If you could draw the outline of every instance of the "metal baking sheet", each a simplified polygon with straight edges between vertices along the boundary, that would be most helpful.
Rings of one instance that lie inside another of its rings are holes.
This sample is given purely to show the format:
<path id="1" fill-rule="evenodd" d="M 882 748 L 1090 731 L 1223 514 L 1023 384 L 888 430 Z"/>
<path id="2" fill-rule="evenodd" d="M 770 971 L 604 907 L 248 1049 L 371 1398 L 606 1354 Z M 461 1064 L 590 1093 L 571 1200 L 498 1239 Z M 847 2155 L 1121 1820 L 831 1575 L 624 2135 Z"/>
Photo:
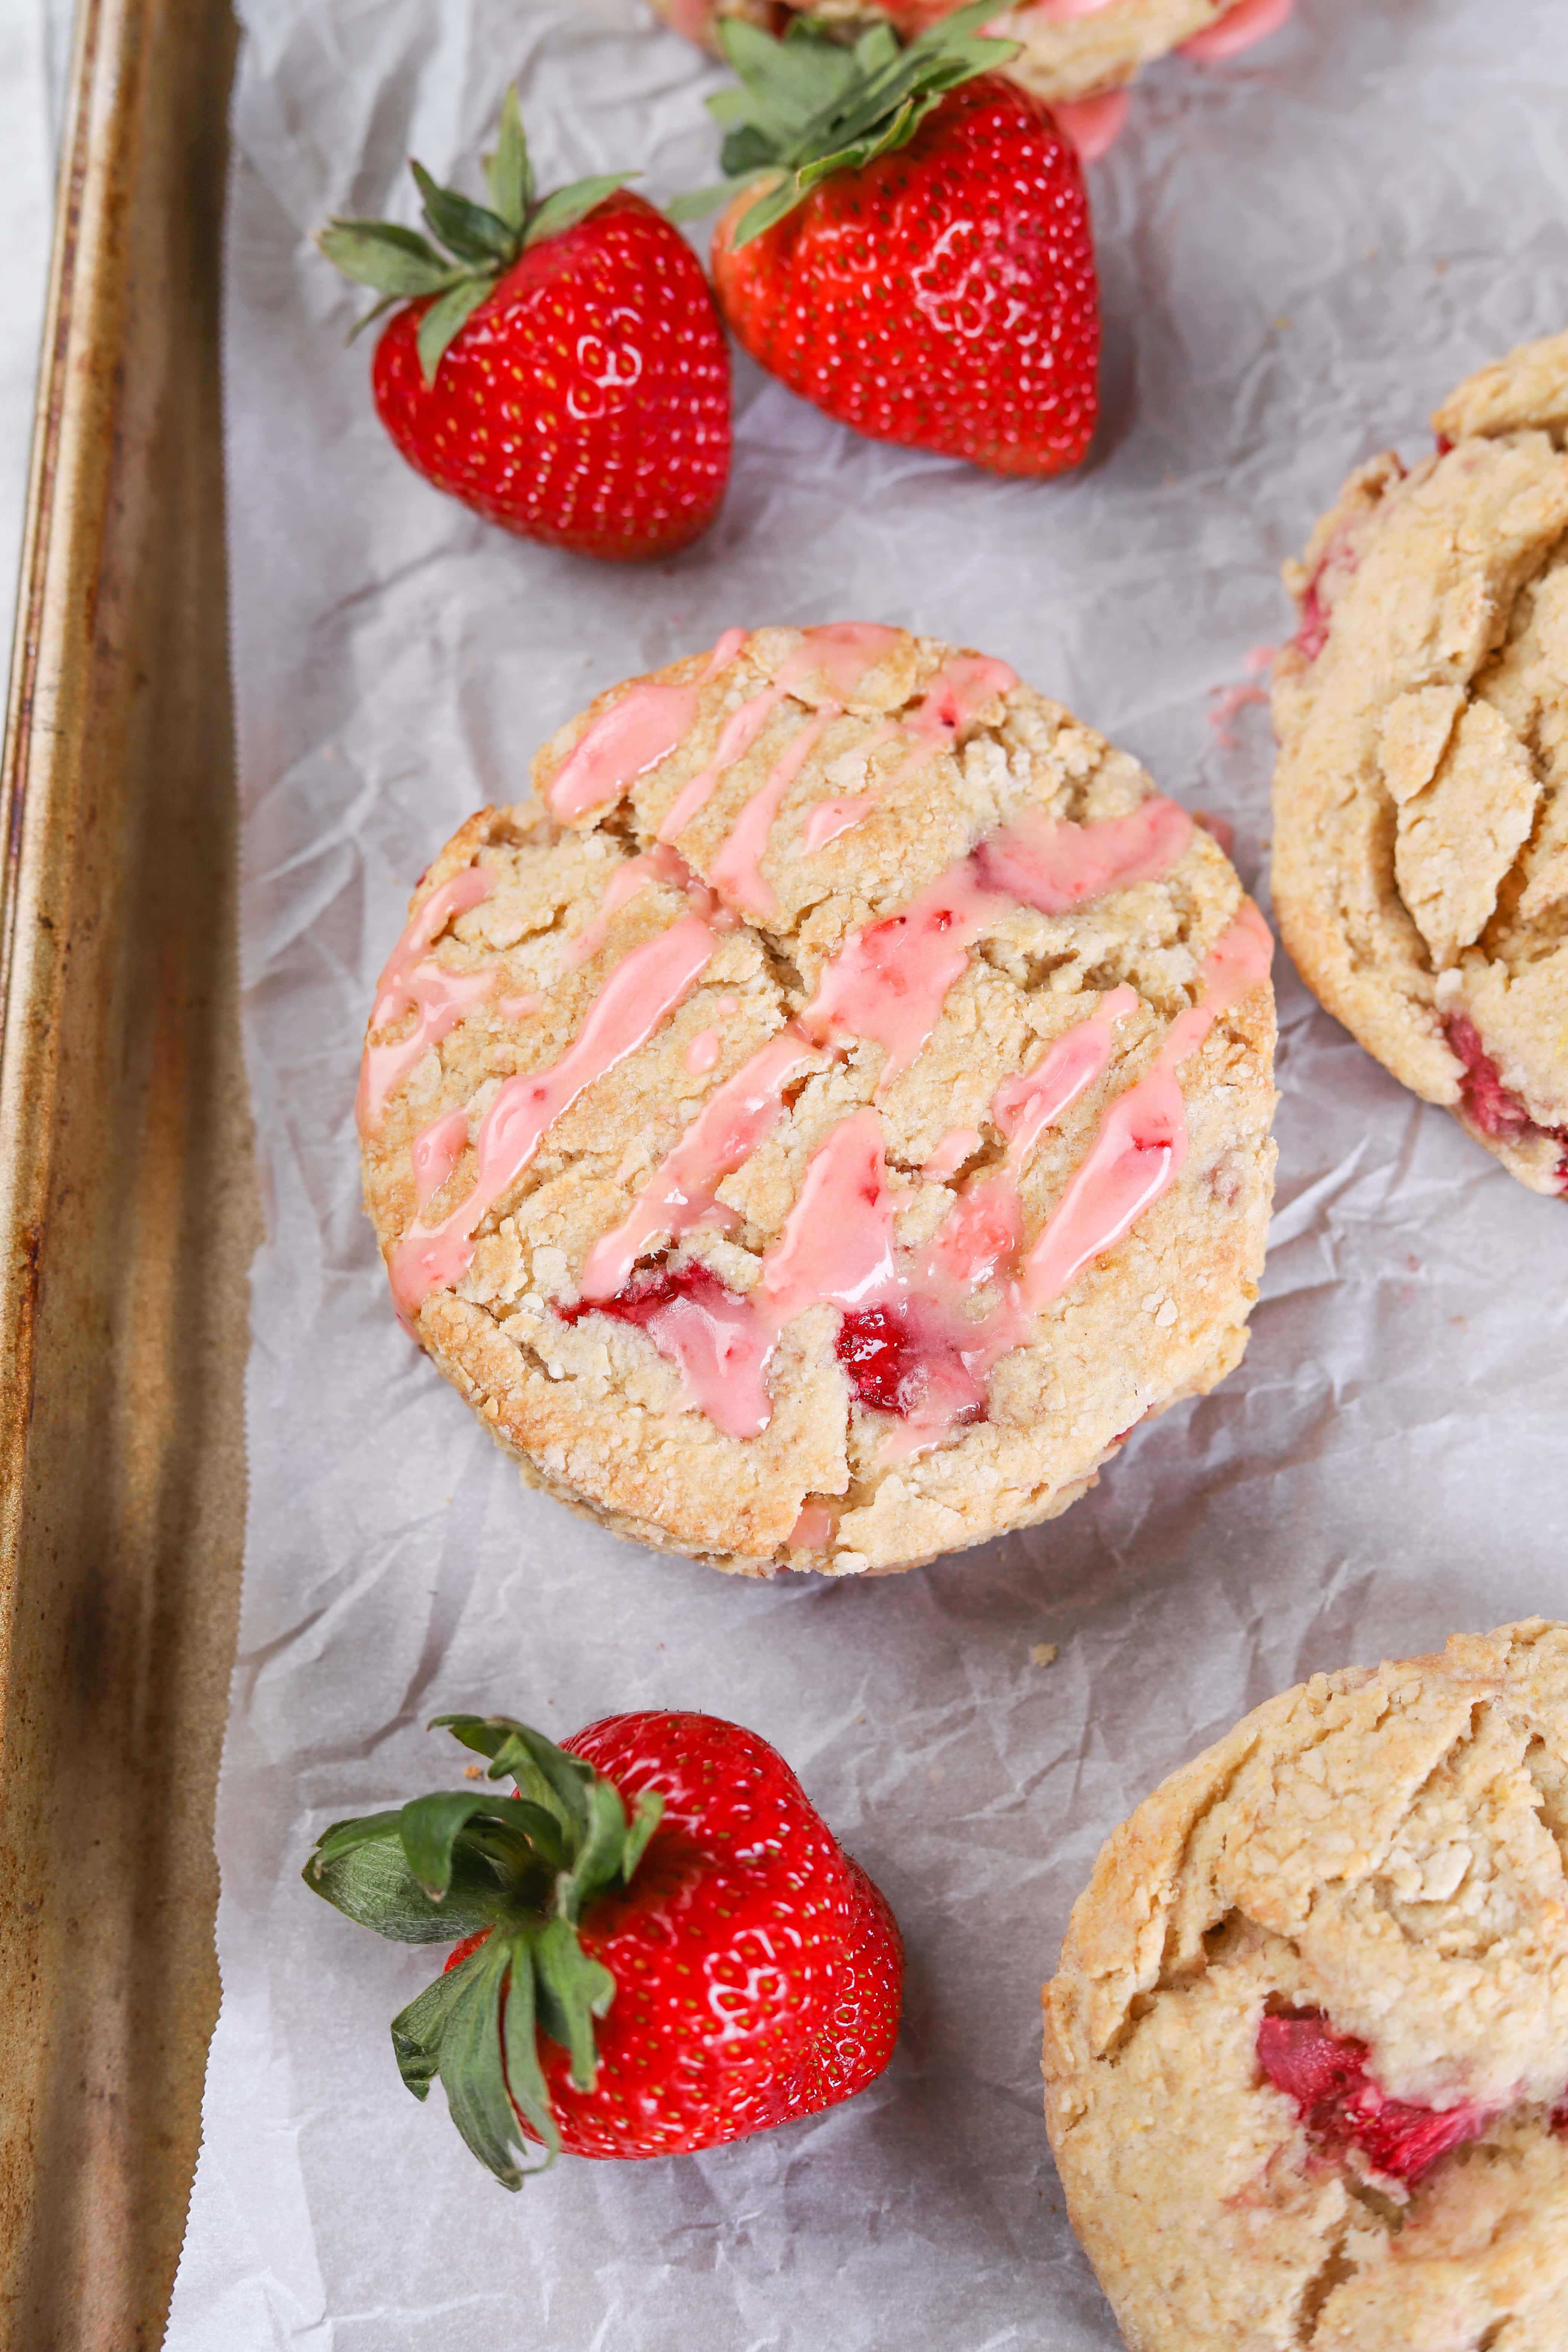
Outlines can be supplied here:
<path id="1" fill-rule="evenodd" d="M 237 1607 L 243 1509 L 241 1387 L 246 1339 L 245 1263 L 256 1232 L 254 1179 L 238 1048 L 232 728 L 227 662 L 217 329 L 218 249 L 234 24 L 211 0 L 82 0 L 65 137 L 0 807 L 0 2343 L 19 2352 L 121 2352 L 161 2337 L 195 2163 L 206 2040 L 216 2008 L 211 1814 Z"/>

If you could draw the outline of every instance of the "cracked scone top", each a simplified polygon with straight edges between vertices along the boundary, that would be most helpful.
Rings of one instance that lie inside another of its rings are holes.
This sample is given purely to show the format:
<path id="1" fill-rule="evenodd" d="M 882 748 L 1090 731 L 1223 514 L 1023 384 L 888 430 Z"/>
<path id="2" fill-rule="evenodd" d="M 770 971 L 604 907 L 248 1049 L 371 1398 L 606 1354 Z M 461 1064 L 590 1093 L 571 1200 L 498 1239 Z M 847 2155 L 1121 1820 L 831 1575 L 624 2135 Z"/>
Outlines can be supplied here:
<path id="1" fill-rule="evenodd" d="M 1004 5 L 985 30 L 1020 42 L 1020 53 L 1005 70 L 1047 102 L 1073 102 L 1112 91 L 1131 81 L 1144 66 L 1178 48 L 1204 61 L 1219 61 L 1278 28 L 1289 16 L 1294 0 L 1038 0 L 1008 11 Z M 921 34 L 963 4 L 963 0 L 654 0 L 658 10 L 675 28 L 715 49 L 717 22 L 736 17 L 773 31 L 783 29 L 792 13 L 806 14 L 856 30 L 883 19 L 907 38 Z"/>
<path id="2" fill-rule="evenodd" d="M 1273 1171 L 1269 937 L 1221 850 L 1135 764 L 992 660 L 870 624 L 730 632 L 710 653 L 609 691 L 538 754 L 531 802 L 475 815 L 425 875 L 373 1010 L 358 1101 L 367 1201 L 404 1319 L 535 1482 L 624 1534 L 753 1572 L 898 1568 L 1054 1515 L 1079 1496 L 1137 1421 L 1216 1381 L 1238 1361 L 1264 1245 Z"/>
<path id="3" fill-rule="evenodd" d="M 1157 1790 L 1109 1841 L 1070 1921 L 1057 1978 L 1045 1989 L 1047 2117 L 1072 2220 L 1134 2352 L 1562 2352 L 1568 2329 L 1568 1628 L 1536 1619 L 1484 1637 L 1454 1637 L 1442 1656 L 1318 1676 L 1264 1706 Z"/>
<path id="4" fill-rule="evenodd" d="M 1302 611 L 1300 632 L 1276 662 L 1273 898 L 1283 939 L 1309 986 L 1366 1048 L 1422 1097 L 1445 1106 L 1528 1187 L 1550 1194 L 1568 1191 L 1568 333 L 1522 348 L 1464 383 L 1436 415 L 1439 452 L 1408 471 L 1390 454 L 1353 474 L 1289 576 Z"/>

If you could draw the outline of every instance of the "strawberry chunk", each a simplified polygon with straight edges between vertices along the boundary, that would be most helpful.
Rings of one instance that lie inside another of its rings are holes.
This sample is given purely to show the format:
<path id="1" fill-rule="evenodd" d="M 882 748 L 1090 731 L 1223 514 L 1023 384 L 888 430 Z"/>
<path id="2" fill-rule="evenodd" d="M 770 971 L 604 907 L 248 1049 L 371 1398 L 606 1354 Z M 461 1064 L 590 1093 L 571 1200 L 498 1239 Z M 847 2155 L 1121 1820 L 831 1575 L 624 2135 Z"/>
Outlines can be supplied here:
<path id="1" fill-rule="evenodd" d="M 1264 2016 L 1256 2043 L 1258 2063 L 1268 2081 L 1292 2099 L 1309 2136 L 1323 2154 L 1341 2158 L 1355 2146 L 1377 2171 L 1412 2186 L 1444 2155 L 1483 2132 L 1493 2110 L 1471 2101 L 1440 2110 L 1389 2098 L 1367 2074 L 1368 2045 L 1357 2039 L 1334 2033 L 1321 2011 L 1311 2011 Z"/>
<path id="2" fill-rule="evenodd" d="M 1519 1097 L 1504 1087 L 1496 1063 L 1487 1052 L 1478 1030 L 1467 1016 L 1456 1013 L 1444 1024 L 1447 1044 L 1465 1067 L 1460 1091 L 1466 1111 L 1484 1136 L 1512 1144 L 1536 1135 L 1546 1135 L 1564 1148 L 1556 1171 L 1560 1185 L 1568 1191 L 1568 1128 L 1542 1129 Z"/>
<path id="3" fill-rule="evenodd" d="M 868 1408 L 902 1416 L 910 1411 L 923 1389 L 922 1363 L 909 1318 L 895 1307 L 875 1307 L 845 1313 L 836 1344 L 836 1352 L 858 1400 Z"/>
<path id="4" fill-rule="evenodd" d="M 718 1276 L 700 1262 L 691 1261 L 673 1269 L 664 1266 L 637 1275 L 622 1291 L 604 1299 L 584 1300 L 554 1309 L 561 1320 L 574 1326 L 588 1314 L 599 1314 L 646 1329 L 661 1310 L 686 1297 L 710 1309 L 735 1302 Z"/>

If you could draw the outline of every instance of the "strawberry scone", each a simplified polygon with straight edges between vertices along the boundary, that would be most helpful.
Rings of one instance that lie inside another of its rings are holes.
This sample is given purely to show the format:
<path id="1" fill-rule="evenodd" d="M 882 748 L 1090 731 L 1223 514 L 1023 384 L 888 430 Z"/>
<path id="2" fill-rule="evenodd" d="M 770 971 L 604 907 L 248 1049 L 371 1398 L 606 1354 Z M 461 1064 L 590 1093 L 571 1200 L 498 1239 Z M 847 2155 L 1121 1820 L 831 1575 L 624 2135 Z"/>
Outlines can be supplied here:
<path id="1" fill-rule="evenodd" d="M 1455 1636 L 1442 1655 L 1319 1676 L 1269 1702 L 1160 1788 L 1108 1842 L 1070 1920 L 1058 1974 L 1045 1990 L 1046 2114 L 1073 2222 L 1134 2352 L 1562 2352 L 1568 2324 L 1568 1627 L 1535 1619 L 1484 1637 Z"/>
<path id="2" fill-rule="evenodd" d="M 1286 947 L 1322 1004 L 1408 1087 L 1447 1108 L 1527 1187 L 1547 1194 L 1568 1192 L 1568 332 L 1521 349 L 1465 382 L 1435 415 L 1438 450 L 1410 470 L 1387 454 L 1355 473 L 1286 577 L 1300 607 L 1300 630 L 1275 664 L 1274 898 Z"/>
<path id="3" fill-rule="evenodd" d="M 535 759 L 533 800 L 471 818 L 424 877 L 373 1011 L 358 1099 L 366 1194 L 400 1316 L 535 1483 L 625 1535 L 745 1571 L 896 1570 L 1062 1511 L 1142 1418 L 1214 1384 L 1239 1360 L 1263 1252 L 1274 1162 L 1270 938 L 1219 847 L 1131 761 L 993 660 L 894 629 L 860 624 L 728 632 L 713 650 L 608 691 Z"/>
<path id="4" fill-rule="evenodd" d="M 1097 100 L 1123 88 L 1147 65 L 1175 49 L 1205 63 L 1223 61 L 1282 26 L 1292 14 L 1295 0 L 1031 0 L 1020 6 L 999 5 L 985 29 L 1022 45 L 1008 71 L 1034 93 L 1057 105 Z M 779 32 L 795 14 L 806 14 L 849 34 L 882 20 L 906 37 L 916 37 L 964 4 L 963 0 L 653 0 L 656 10 L 680 32 L 711 48 L 718 47 L 718 26 L 728 17 Z"/>

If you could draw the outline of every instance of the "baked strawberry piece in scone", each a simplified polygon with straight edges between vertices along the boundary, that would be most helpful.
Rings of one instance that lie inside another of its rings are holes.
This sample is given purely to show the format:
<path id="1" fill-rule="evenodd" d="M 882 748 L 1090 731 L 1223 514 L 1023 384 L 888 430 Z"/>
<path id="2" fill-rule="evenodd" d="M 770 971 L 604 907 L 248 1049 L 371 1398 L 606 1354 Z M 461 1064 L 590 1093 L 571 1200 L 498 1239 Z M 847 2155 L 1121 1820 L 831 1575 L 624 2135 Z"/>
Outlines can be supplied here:
<path id="1" fill-rule="evenodd" d="M 1045 1990 L 1047 2118 L 1072 2221 L 1134 2352 L 1556 2352 L 1568 2336 L 1568 1626 L 1535 1619 L 1484 1637 L 1454 1637 L 1441 1655 L 1321 1675 L 1268 1703 L 1161 1787 L 1110 1839 L 1073 1912 L 1056 1977 Z"/>
<path id="2" fill-rule="evenodd" d="M 1023 6 L 997 6 L 987 21 L 997 33 L 1020 44 L 1008 73 L 1031 92 L 1063 109 L 1076 131 L 1073 105 L 1086 100 L 1081 129 L 1096 146 L 1121 119 L 1107 104 L 1145 65 L 1176 48 L 1202 62 L 1220 62 L 1282 26 L 1291 15 L 1295 0 L 1029 0 Z M 725 22 L 740 21 L 777 32 L 797 13 L 813 18 L 825 29 L 847 37 L 884 21 L 906 37 L 916 37 L 957 11 L 963 0 L 653 0 L 660 15 L 687 36 L 716 48 Z"/>
<path id="3" fill-rule="evenodd" d="M 476 2157 L 508 2188 L 519 2188 L 530 2151 L 631 2159 L 710 2148 L 838 2104 L 871 2084 L 889 2063 L 898 2034 L 903 1966 L 900 1935 L 882 1895 L 837 1843 L 783 1757 L 757 1735 L 711 1716 L 652 1710 L 602 1719 L 559 1746 L 512 1718 L 458 1715 L 436 1718 L 489 1765 L 469 1782 L 325 1831 L 304 1871 L 305 1883 L 356 1922 L 401 1943 L 456 1943 L 440 1977 L 392 2021 L 393 2042 L 405 2084 L 420 2099 L 438 2076 L 454 2122 Z"/>
<path id="4" fill-rule="evenodd" d="M 1084 1491 L 1137 1422 L 1214 1384 L 1239 1360 L 1262 1258 L 1273 1168 L 1269 936 L 1220 848 L 1130 760 L 994 659 L 885 626 L 734 629 L 710 650 L 605 692 L 539 753 L 532 800 L 473 817 L 424 876 L 373 1008 L 358 1100 L 366 1195 L 401 1317 L 534 1482 L 617 1531 L 742 1571 L 892 1570 L 1054 1516 Z"/>
<path id="5" fill-rule="evenodd" d="M 1436 413 L 1437 450 L 1410 468 L 1385 454 L 1353 474 L 1287 577 L 1300 609 L 1300 629 L 1275 666 L 1274 901 L 1286 947 L 1322 1004 L 1408 1087 L 1448 1110 L 1525 1185 L 1542 1193 L 1568 1191 L 1568 333 L 1525 346 L 1467 381 Z"/>

